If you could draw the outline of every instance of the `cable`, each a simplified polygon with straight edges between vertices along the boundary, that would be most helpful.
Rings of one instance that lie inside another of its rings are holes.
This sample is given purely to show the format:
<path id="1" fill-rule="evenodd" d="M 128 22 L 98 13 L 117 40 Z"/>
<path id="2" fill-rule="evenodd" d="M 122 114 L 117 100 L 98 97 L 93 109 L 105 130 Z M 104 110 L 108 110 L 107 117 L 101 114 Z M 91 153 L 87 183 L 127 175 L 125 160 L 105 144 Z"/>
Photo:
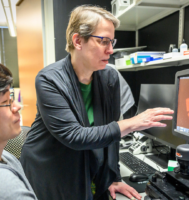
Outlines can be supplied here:
<path id="1" fill-rule="evenodd" d="M 135 104 L 132 106 L 136 107 L 136 112 L 134 116 L 138 115 L 138 106 Z"/>
<path id="2" fill-rule="evenodd" d="M 154 145 L 154 141 L 152 139 L 153 146 L 152 147 L 156 149 L 157 152 L 161 154 L 166 155 L 168 156 L 169 150 L 168 151 L 165 147 L 167 146 L 162 146 L 164 147 L 164 150 L 166 150 L 166 153 L 162 153 L 162 151 L 158 150 L 158 146 L 156 146 Z M 167 148 L 168 148 L 169 147 L 167 147 Z"/>

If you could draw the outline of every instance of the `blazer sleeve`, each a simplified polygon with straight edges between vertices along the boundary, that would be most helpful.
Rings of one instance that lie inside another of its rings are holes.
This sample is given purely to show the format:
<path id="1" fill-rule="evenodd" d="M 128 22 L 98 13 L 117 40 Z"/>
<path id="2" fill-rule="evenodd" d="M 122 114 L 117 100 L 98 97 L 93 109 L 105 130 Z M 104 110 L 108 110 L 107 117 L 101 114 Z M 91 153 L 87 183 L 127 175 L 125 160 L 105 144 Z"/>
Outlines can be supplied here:
<path id="1" fill-rule="evenodd" d="M 116 180 L 115 178 L 114 182 L 121 182 L 121 176 L 120 171 L 119 158 L 119 142 L 117 142 L 116 145 L 116 150 L 118 161 L 117 165 L 117 169 Z"/>
<path id="2" fill-rule="evenodd" d="M 75 150 L 88 150 L 106 147 L 112 143 L 117 142 L 121 139 L 121 135 L 120 130 L 118 124 L 114 121 L 106 125 L 101 126 L 87 127 L 83 127 L 77 120 L 75 116 L 73 111 L 70 106 L 69 101 L 56 85 L 54 82 L 50 81 L 44 76 L 39 74 L 36 78 L 36 82 L 37 104 L 38 108 L 44 123 L 49 132 L 58 140 L 63 144 L 68 147 Z"/>

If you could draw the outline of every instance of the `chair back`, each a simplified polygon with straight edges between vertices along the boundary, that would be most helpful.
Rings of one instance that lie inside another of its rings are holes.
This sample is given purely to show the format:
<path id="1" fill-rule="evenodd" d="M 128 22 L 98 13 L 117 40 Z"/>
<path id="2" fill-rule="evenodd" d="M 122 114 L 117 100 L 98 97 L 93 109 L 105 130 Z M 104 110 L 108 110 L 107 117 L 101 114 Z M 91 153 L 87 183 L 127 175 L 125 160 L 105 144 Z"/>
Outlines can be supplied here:
<path id="1" fill-rule="evenodd" d="M 28 131 L 32 128 L 31 127 L 25 126 L 21 126 L 22 131 L 21 131 L 20 135 L 19 135 L 15 138 L 8 140 L 7 144 L 4 149 L 12 154 L 19 159 L 21 154 L 22 147 L 26 139 Z"/>

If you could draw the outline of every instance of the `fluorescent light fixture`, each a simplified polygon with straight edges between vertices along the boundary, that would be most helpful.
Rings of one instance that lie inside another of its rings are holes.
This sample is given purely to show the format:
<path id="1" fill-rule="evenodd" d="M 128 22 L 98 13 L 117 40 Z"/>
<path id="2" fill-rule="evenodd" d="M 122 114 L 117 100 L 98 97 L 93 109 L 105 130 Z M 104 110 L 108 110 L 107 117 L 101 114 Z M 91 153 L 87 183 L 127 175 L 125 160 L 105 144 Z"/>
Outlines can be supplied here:
<path id="1" fill-rule="evenodd" d="M 9 7 L 9 1 L 7 0 L 3 0 L 3 3 L 5 7 Z"/>
<path id="2" fill-rule="evenodd" d="M 16 5 L 18 1 L 19 0 L 10 0 L 10 5 L 12 13 L 13 18 L 15 25 L 16 28 Z"/>
<path id="3" fill-rule="evenodd" d="M 16 35 L 14 24 L 12 19 L 11 14 L 10 7 L 5 7 L 5 11 L 6 15 L 9 28 L 10 34 L 11 36 L 15 37 Z"/>
<path id="4" fill-rule="evenodd" d="M 8 0 L 1 0 L 5 14 L 6 17 L 9 30 L 10 36 L 15 37 L 16 35 L 15 25 L 14 22 L 12 12 L 10 5 L 10 1 Z"/>

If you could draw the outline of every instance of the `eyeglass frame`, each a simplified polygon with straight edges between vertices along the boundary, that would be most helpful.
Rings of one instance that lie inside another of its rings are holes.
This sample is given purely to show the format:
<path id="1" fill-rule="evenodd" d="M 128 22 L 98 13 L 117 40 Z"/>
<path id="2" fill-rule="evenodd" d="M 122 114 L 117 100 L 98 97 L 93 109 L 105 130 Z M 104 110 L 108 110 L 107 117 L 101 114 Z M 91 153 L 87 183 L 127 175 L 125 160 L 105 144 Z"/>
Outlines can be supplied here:
<path id="1" fill-rule="evenodd" d="M 110 39 L 109 40 L 109 44 L 105 46 L 108 46 L 110 43 L 111 42 L 113 49 L 117 41 L 117 39 L 113 38 L 115 39 L 111 39 L 108 37 L 97 36 L 93 35 L 89 35 L 89 37 L 93 37 L 100 38 L 101 39 L 101 43 L 102 42 L 104 38 Z"/>
<path id="2" fill-rule="evenodd" d="M 12 111 L 12 105 L 14 101 L 14 97 L 12 93 L 10 95 L 9 104 L 1 105 L 0 106 L 1 107 L 10 107 L 10 111 Z"/>

